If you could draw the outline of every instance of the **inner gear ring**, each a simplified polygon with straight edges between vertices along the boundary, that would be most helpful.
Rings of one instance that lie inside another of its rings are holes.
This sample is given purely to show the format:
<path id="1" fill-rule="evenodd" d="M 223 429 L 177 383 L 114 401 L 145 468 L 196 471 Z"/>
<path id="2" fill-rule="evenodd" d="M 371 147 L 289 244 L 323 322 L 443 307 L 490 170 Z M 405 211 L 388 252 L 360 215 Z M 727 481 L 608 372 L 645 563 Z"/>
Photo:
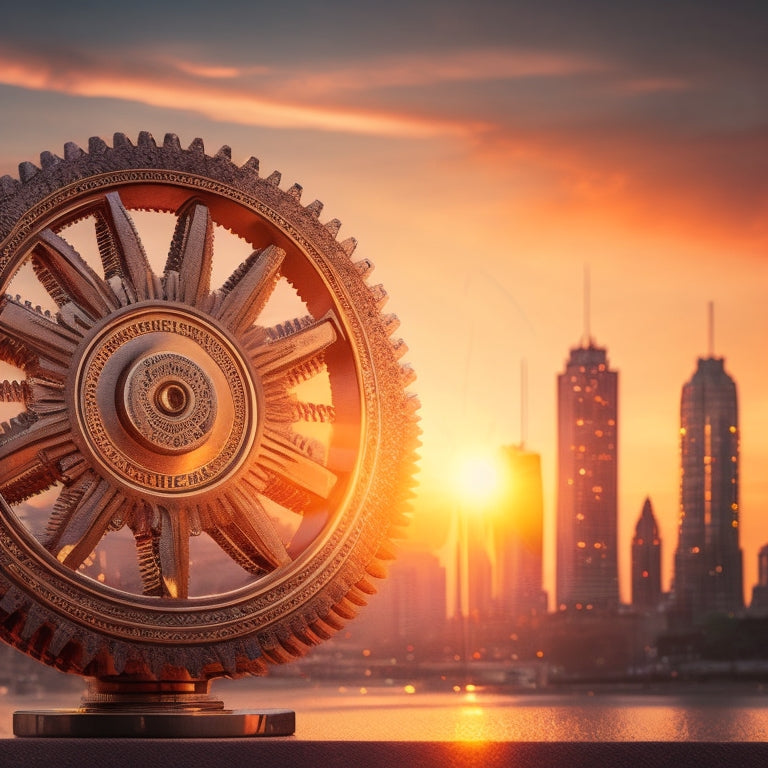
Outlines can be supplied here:
<path id="1" fill-rule="evenodd" d="M 181 309 L 144 306 L 119 316 L 88 343 L 69 388 L 74 394 L 73 410 L 77 415 L 84 448 L 102 467 L 137 492 L 163 495 L 195 492 L 224 480 L 253 443 L 257 426 L 257 393 L 246 364 L 232 343 L 203 319 Z"/>

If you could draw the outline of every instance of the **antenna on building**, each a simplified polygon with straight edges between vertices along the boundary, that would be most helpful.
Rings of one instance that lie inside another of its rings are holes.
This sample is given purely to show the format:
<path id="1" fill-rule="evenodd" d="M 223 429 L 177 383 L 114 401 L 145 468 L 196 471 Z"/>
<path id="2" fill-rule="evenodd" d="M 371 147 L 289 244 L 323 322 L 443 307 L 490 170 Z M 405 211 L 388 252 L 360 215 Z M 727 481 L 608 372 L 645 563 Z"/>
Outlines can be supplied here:
<path id="1" fill-rule="evenodd" d="M 521 377 L 520 428 L 520 446 L 522 450 L 524 448 L 527 441 L 528 421 L 528 388 L 527 361 L 523 358 L 521 361 Z"/>
<path id="2" fill-rule="evenodd" d="M 583 346 L 588 347 L 592 346 L 591 325 L 590 275 L 589 264 L 584 264 L 584 294 L 583 319 L 584 327 Z"/>
<path id="3" fill-rule="evenodd" d="M 714 302 L 710 301 L 708 304 L 708 350 L 710 359 L 714 357 Z"/>

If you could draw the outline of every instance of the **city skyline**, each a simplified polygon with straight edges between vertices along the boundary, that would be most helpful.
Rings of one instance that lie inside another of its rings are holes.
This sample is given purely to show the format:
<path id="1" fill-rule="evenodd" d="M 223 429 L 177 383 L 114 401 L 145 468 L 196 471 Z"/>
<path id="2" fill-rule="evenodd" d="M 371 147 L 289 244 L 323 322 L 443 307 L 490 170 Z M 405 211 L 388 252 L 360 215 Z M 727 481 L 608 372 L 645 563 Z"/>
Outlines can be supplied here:
<path id="1" fill-rule="evenodd" d="M 662 583 L 667 590 L 672 575 L 679 501 L 679 391 L 697 357 L 708 350 L 706 304 L 717 304 L 715 354 L 724 356 L 739 385 L 741 530 L 746 591 L 757 579 L 757 551 L 768 539 L 768 358 L 762 353 L 768 337 L 768 261 L 765 69 L 767 55 L 763 37 L 768 11 L 750 4 L 589 3 L 577 9 L 563 2 L 389 4 L 365 9 L 350 3 L 286 3 L 266 11 L 223 0 L 214 15 L 194 4 L 153 4 L 138 0 L 116 20 L 108 7 L 74 15 L 58 3 L 40 2 L 8 9 L 0 35 L 0 174 L 17 175 L 20 161 L 38 163 L 41 150 L 61 153 L 67 140 L 87 148 L 89 136 L 124 132 L 135 141 L 140 130 L 176 133 L 185 147 L 200 135 L 211 155 L 227 143 L 237 164 L 258 156 L 264 177 L 281 170 L 285 189 L 296 181 L 304 186 L 303 200 L 323 200 L 323 221 L 337 217 L 344 223 L 338 238 L 357 237 L 356 258 L 369 258 L 376 266 L 371 282 L 384 284 L 418 378 L 412 388 L 422 400 L 423 448 L 411 540 L 438 548 L 447 542 L 455 505 L 454 466 L 461 457 L 520 442 L 518 361 L 529 362 L 529 414 L 526 444 L 541 455 L 544 513 L 544 587 L 554 596 L 556 425 L 554 376 L 582 326 L 581 272 L 589 263 L 592 277 L 592 326 L 621 376 L 618 497 L 618 557 L 622 601 L 630 600 L 631 537 L 644 498 L 651 496 L 664 543 Z"/>

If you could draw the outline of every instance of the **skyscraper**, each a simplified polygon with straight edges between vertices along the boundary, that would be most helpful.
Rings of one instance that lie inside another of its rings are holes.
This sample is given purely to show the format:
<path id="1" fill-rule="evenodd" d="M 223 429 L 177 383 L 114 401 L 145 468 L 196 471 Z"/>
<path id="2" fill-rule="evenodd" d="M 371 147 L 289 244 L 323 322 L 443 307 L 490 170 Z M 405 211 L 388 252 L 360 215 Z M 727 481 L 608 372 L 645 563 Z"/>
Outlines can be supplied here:
<path id="1" fill-rule="evenodd" d="M 768 610 L 768 543 L 758 551 L 758 581 L 753 588 L 750 606 L 751 611 L 765 614 Z"/>
<path id="2" fill-rule="evenodd" d="M 657 607 L 661 601 L 661 544 L 656 520 L 654 516 L 650 499 L 646 498 L 642 511 L 637 523 L 632 543 L 632 605 L 639 610 L 651 610 Z"/>
<path id="3" fill-rule="evenodd" d="M 675 561 L 674 597 L 676 609 L 682 618 L 693 621 L 709 612 L 732 612 L 743 608 L 742 554 L 739 543 L 739 441 L 736 382 L 724 371 L 724 360 L 711 355 L 705 358 L 699 358 L 696 372 L 682 388 L 680 440 L 681 469 L 679 538 Z"/>
<path id="4" fill-rule="evenodd" d="M 572 349 L 564 372 L 558 376 L 558 487 L 557 510 L 557 603 L 560 609 L 604 609 L 616 607 L 619 600 L 617 554 L 617 422 L 618 373 L 609 369 L 605 348 L 596 347 L 587 334 L 587 343 Z"/>
<path id="5" fill-rule="evenodd" d="M 543 502 L 540 454 L 525 449 L 521 446 L 507 446 L 502 449 L 502 459 L 506 479 L 504 496 L 493 524 L 493 533 L 495 564 L 494 592 L 499 614 L 513 619 L 546 611 L 546 595 L 543 591 Z"/>

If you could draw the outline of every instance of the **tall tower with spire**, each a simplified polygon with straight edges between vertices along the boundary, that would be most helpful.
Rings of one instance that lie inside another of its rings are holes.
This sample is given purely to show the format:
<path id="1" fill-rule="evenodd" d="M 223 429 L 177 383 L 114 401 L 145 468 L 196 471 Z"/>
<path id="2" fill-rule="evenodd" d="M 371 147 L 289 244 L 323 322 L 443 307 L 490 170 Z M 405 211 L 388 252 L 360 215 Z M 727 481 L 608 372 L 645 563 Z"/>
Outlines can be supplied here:
<path id="1" fill-rule="evenodd" d="M 661 583 L 661 544 L 657 524 L 649 497 L 646 499 L 636 526 L 632 544 L 632 605 L 637 609 L 646 611 L 655 609 L 660 604 L 662 596 Z"/>
<path id="2" fill-rule="evenodd" d="M 611 609 L 619 605 L 617 543 L 617 518 L 618 374 L 609 367 L 605 348 L 597 347 L 589 331 L 588 279 L 585 286 L 585 332 L 580 345 L 570 350 L 564 373 L 558 374 L 558 462 L 556 599 L 559 610 Z"/>
<path id="3" fill-rule="evenodd" d="M 714 355 L 712 306 L 710 304 L 709 356 L 698 359 L 696 372 L 682 388 L 680 439 L 681 471 L 679 537 L 675 560 L 674 601 L 678 613 L 684 620 L 695 621 L 710 612 L 729 613 L 743 609 L 743 581 L 742 554 L 739 541 L 739 434 L 736 384 L 724 369 L 724 359 Z"/>

